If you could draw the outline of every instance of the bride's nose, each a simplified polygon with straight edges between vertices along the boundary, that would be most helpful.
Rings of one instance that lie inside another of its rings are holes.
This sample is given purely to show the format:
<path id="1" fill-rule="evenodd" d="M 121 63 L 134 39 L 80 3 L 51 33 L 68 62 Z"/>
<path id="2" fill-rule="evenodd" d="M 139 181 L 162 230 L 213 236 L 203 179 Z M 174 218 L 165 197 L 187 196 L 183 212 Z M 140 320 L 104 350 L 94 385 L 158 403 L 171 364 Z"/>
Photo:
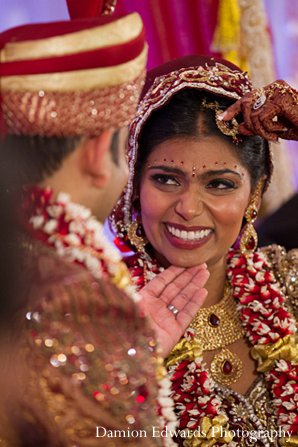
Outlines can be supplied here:
<path id="1" fill-rule="evenodd" d="M 176 203 L 175 208 L 176 213 L 184 219 L 188 221 L 191 220 L 202 213 L 204 209 L 204 204 L 202 196 L 197 188 L 190 188 L 184 194 L 180 195 Z"/>

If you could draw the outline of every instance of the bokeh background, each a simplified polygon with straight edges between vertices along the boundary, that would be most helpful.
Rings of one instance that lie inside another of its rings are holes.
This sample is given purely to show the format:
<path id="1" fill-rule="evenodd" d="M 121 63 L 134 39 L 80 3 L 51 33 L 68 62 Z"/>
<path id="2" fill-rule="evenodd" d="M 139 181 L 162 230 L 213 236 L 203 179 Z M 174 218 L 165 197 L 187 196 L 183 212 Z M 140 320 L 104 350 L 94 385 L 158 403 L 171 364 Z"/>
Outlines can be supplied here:
<path id="1" fill-rule="evenodd" d="M 148 65 L 149 69 L 163 62 L 178 56 L 195 53 L 221 55 L 232 60 L 249 71 L 255 83 L 261 85 L 281 77 L 298 88 L 298 0 L 118 0 L 116 13 L 138 11 L 142 16 L 145 23 L 149 47 L 149 56 Z M 64 20 L 68 18 L 66 0 L 0 0 L 0 31 L 25 23 Z M 274 210 L 289 198 L 298 187 L 298 143 L 278 144 L 273 150 L 277 172 L 267 199 L 269 211 Z"/>

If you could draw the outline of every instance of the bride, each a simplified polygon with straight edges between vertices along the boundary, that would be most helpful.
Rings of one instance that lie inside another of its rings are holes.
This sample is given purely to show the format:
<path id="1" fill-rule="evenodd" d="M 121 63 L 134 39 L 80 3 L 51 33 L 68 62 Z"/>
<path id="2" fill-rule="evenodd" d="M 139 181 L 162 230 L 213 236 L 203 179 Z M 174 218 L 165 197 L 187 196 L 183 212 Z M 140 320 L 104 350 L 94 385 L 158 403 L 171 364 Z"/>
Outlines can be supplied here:
<path id="1" fill-rule="evenodd" d="M 298 357 L 295 312 L 297 308 L 297 251 L 287 253 L 279 246 L 257 249 L 257 236 L 253 224 L 257 217 L 262 195 L 270 182 L 272 167 L 268 140 L 297 137 L 297 92 L 281 81 L 255 91 L 247 75 L 226 61 L 195 56 L 178 59 L 149 72 L 143 99 L 131 128 L 129 153 L 130 176 L 127 186 L 110 219 L 118 247 L 124 252 L 134 251 L 126 256 L 126 262 L 137 285 L 141 288 L 157 274 L 170 265 L 186 267 L 207 263 L 210 274 L 206 287 L 209 295 L 182 338 L 166 359 L 180 432 L 175 442 L 184 446 L 251 446 L 298 445 Z M 177 316 L 185 298 L 179 294 L 169 309 Z"/>

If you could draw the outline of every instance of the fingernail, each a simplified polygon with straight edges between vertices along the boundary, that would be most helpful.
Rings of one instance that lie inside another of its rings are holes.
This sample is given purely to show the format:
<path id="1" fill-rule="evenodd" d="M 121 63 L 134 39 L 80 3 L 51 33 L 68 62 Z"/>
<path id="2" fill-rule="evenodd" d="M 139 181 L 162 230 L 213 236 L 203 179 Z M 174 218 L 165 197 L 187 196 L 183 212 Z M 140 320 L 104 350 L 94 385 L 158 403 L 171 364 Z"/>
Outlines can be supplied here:
<path id="1" fill-rule="evenodd" d="M 226 117 L 227 113 L 225 112 L 222 113 L 218 115 L 218 120 L 221 121 Z"/>

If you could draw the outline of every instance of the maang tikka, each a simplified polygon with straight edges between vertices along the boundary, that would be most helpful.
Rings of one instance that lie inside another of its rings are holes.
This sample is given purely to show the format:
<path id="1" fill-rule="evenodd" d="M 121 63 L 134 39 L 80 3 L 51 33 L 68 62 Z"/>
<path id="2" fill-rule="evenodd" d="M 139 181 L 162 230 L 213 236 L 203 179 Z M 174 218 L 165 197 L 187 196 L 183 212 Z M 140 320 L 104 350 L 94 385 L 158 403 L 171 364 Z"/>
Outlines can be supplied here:
<path id="1" fill-rule="evenodd" d="M 215 121 L 218 128 L 224 135 L 230 136 L 232 137 L 234 142 L 238 144 L 238 123 L 236 119 L 232 117 L 232 120 L 228 121 L 224 121 L 220 119 L 220 115 L 224 112 L 220 105 L 217 101 L 207 102 L 206 98 L 205 97 L 202 101 L 202 107 L 206 109 L 210 109 L 215 111 Z"/>
<path id="2" fill-rule="evenodd" d="M 253 225 L 257 217 L 258 213 L 258 202 L 260 198 L 262 191 L 264 182 L 261 178 L 258 183 L 254 192 L 252 196 L 249 204 L 245 212 L 244 216 L 246 220 L 246 224 L 240 238 L 240 250 L 242 254 L 248 257 L 256 250 L 258 242 L 258 237 L 255 229 Z"/>

